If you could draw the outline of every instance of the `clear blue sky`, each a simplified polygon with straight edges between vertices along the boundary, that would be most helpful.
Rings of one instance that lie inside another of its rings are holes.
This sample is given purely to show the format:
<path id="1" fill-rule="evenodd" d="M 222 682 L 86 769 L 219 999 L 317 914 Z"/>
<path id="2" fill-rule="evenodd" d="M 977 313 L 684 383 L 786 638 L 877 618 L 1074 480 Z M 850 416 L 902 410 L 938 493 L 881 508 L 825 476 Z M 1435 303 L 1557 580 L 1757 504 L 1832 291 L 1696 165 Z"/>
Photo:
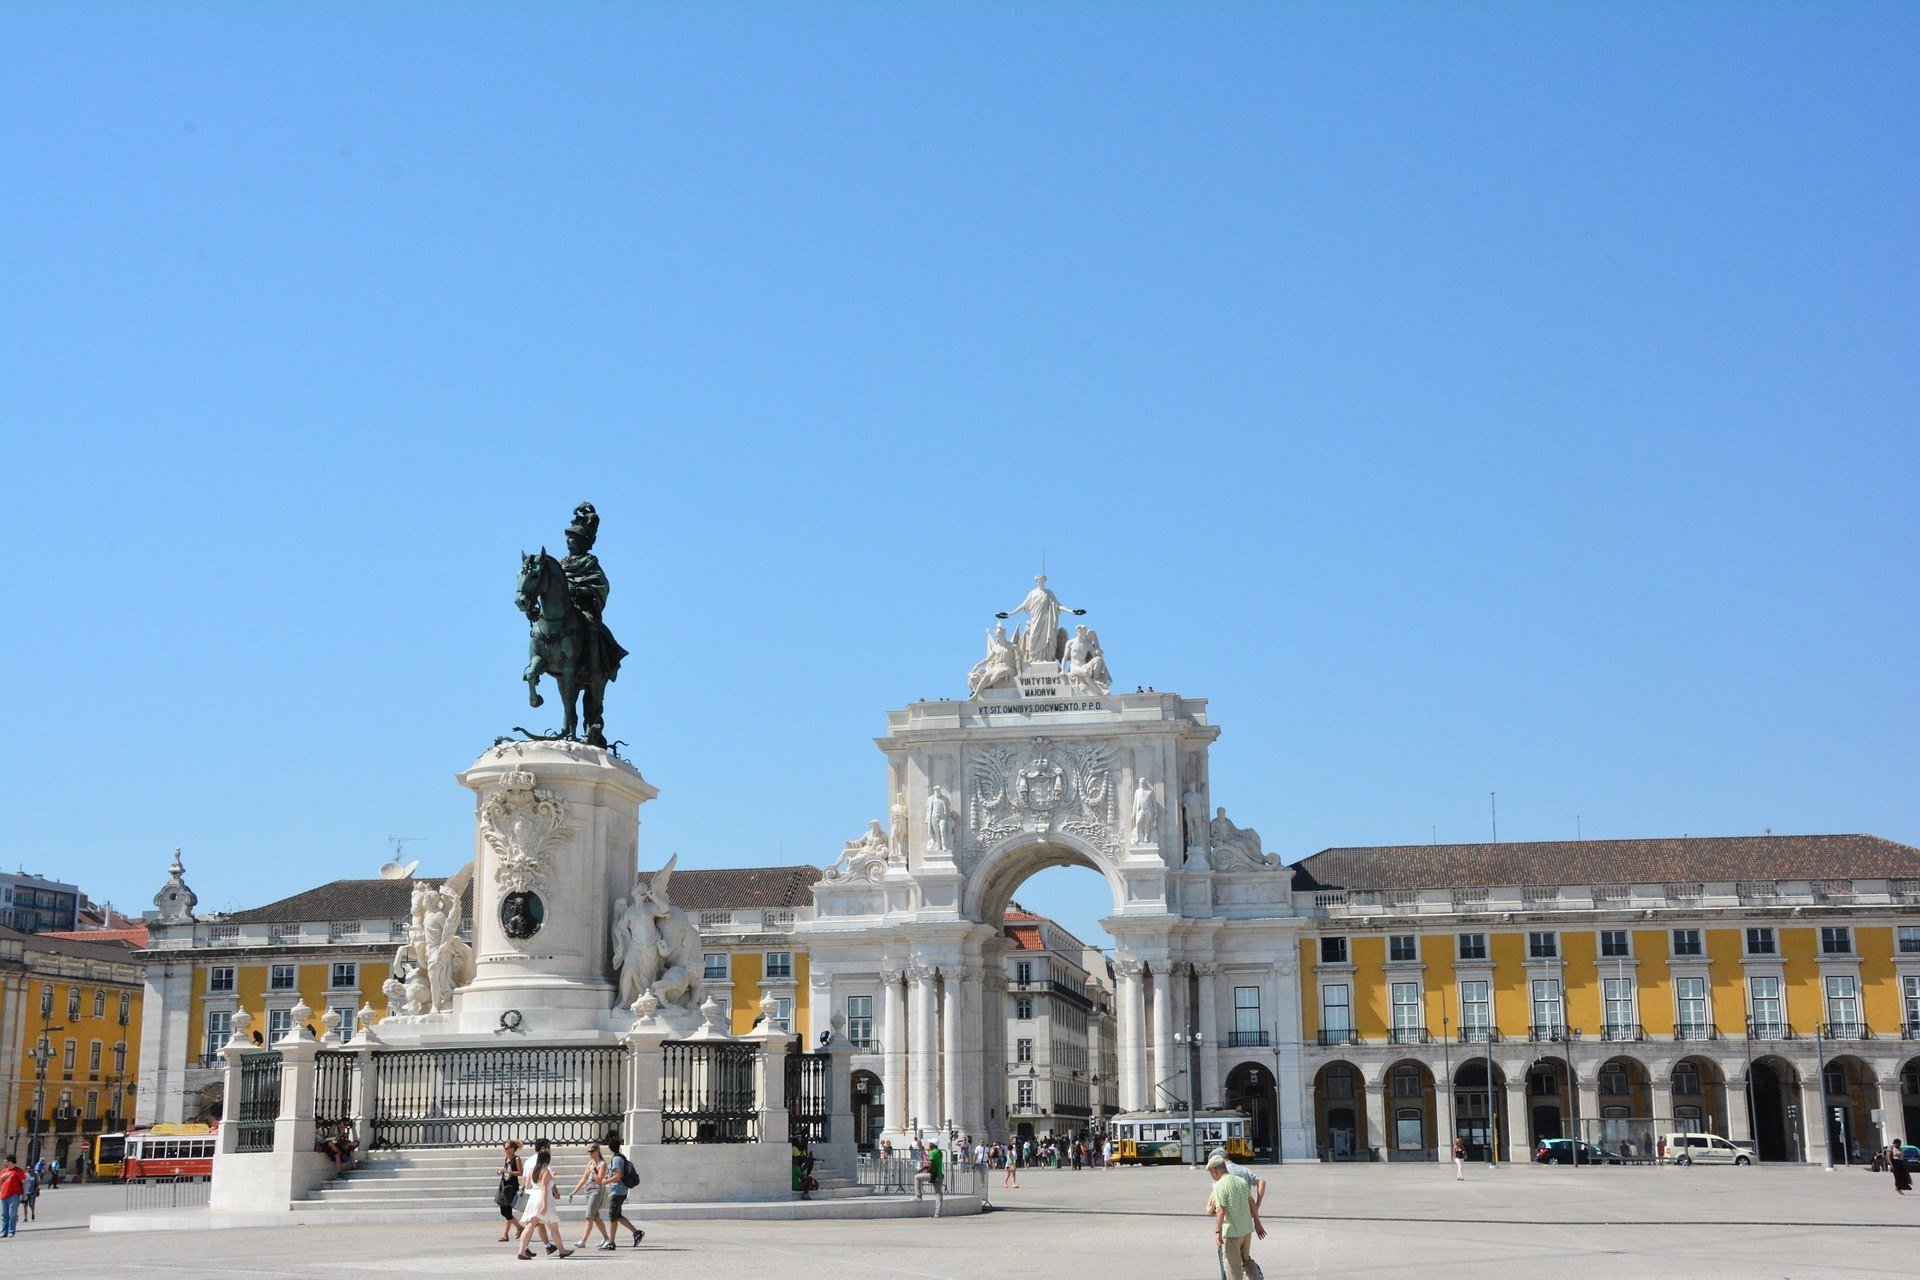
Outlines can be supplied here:
<path id="1" fill-rule="evenodd" d="M 8 441 L 4 858 L 144 907 L 178 844 L 206 907 L 245 907 L 334 876 L 372 874 L 398 835 L 437 873 L 468 857 L 472 807 L 451 776 L 509 725 L 543 722 L 523 705 L 524 623 L 509 605 L 517 553 L 560 539 L 576 501 L 601 507 L 613 626 L 634 655 L 611 696 L 611 727 L 663 793 L 646 812 L 642 858 L 712 865 L 827 859 L 885 805 L 877 736 L 888 707 L 960 691 L 992 612 L 1016 602 L 1040 560 L 1102 634 L 1117 681 L 1211 698 L 1217 798 L 1290 860 L 1328 845 L 1484 838 L 1492 789 L 1505 838 L 1779 831 L 1868 831 L 1920 843 L 1916 390 L 1920 392 L 1920 11 L 1898 5 L 1183 6 L 47 5 L 0 13 L 0 395 Z M 1082 929 L 1103 907 L 1085 873 L 1021 895 Z"/>

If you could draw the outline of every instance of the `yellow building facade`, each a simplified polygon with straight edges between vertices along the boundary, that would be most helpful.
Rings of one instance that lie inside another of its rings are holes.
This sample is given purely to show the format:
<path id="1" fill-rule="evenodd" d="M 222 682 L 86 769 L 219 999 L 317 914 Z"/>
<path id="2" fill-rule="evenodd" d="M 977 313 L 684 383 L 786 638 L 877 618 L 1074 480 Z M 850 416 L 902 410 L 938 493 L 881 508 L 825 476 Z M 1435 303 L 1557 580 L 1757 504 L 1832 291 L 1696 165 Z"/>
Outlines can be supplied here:
<path id="1" fill-rule="evenodd" d="M 1875 837 L 1772 837 L 1331 850 L 1303 861 L 1297 876 L 1300 906 L 1315 922 L 1300 942 L 1301 1006 L 1315 1137 L 1322 1159 L 1437 1159 L 1459 1136 L 1476 1157 L 1570 1159 L 1576 1135 L 1586 1158 L 1648 1159 L 1672 1133 L 1712 1132 L 1735 1141 L 1752 1160 L 1851 1160 L 1896 1137 L 1920 1136 L 1920 851 Z"/>
<path id="2" fill-rule="evenodd" d="M 100 941 L 0 931 L 0 1088 L 6 1100 L 5 1149 L 25 1160 L 44 1157 L 71 1169 L 90 1149 L 93 1136 L 122 1128 L 137 1098 L 143 993 L 142 967 L 132 945 L 104 936 Z"/>

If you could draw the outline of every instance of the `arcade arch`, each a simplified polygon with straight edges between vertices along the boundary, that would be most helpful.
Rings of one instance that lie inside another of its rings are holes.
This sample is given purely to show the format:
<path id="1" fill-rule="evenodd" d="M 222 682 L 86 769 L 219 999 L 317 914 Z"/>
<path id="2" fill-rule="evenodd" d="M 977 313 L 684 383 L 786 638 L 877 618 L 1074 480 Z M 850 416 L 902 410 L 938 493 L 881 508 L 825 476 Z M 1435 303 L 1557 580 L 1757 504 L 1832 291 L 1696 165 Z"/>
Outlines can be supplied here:
<path id="1" fill-rule="evenodd" d="M 1881 1127 L 1871 1114 L 1879 1105 L 1878 1075 L 1861 1057 L 1850 1054 L 1827 1058 L 1824 1069 L 1824 1086 L 1821 1111 L 1827 1131 L 1828 1148 L 1833 1164 L 1862 1161 L 1883 1145 Z"/>
<path id="2" fill-rule="evenodd" d="M 1801 1161 L 1804 1152 L 1802 1091 L 1799 1073 L 1791 1063 L 1775 1054 L 1754 1059 L 1748 1070 L 1748 1093 L 1753 1111 L 1754 1139 L 1758 1156 L 1763 1161 Z"/>
<path id="3" fill-rule="evenodd" d="M 1484 1056 L 1463 1062 L 1455 1071 L 1453 1080 L 1455 1125 L 1459 1135 L 1465 1140 L 1468 1158 L 1476 1161 L 1498 1156 L 1511 1134 L 1506 1073 L 1495 1063 L 1489 1071 L 1489 1060 Z"/>

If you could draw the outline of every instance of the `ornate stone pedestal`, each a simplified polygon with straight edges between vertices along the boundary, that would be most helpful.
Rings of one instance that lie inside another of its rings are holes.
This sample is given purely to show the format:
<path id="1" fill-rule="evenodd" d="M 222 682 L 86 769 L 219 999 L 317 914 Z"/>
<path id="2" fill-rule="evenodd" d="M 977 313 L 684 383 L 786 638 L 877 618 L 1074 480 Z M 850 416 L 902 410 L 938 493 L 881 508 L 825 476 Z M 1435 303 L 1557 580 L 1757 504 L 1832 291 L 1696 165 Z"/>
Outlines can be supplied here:
<path id="1" fill-rule="evenodd" d="M 634 766 L 604 749 L 569 741 L 505 742 L 491 749 L 457 779 L 477 794 L 477 824 L 472 899 L 474 979 L 455 994 L 450 1030 L 459 1035 L 499 1032 L 502 1038 L 548 1041 L 618 1035 L 631 1024 L 631 1013 L 615 1009 L 615 984 L 609 932 L 611 905 L 631 894 L 636 871 L 639 806 L 658 794 Z"/>

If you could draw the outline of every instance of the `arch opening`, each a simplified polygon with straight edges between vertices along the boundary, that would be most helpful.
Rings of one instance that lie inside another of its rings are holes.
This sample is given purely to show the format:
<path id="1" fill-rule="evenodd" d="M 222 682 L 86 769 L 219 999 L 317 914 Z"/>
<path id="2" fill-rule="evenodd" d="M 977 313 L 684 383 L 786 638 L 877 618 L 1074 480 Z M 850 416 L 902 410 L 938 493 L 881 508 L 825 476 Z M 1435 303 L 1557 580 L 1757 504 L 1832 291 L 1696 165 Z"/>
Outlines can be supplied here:
<path id="1" fill-rule="evenodd" d="M 1456 1134 L 1465 1142 L 1467 1158 L 1476 1161 L 1497 1160 L 1502 1141 L 1511 1133 L 1507 1104 L 1507 1084 L 1504 1072 L 1495 1064 L 1490 1071 L 1487 1059 L 1483 1057 L 1466 1061 L 1455 1070 L 1453 1084 Z"/>
<path id="2" fill-rule="evenodd" d="M 1792 1064 L 1772 1055 L 1755 1060 L 1748 1069 L 1748 1088 L 1753 1117 L 1756 1152 L 1761 1160 L 1798 1162 L 1804 1159 L 1801 1123 L 1801 1085 L 1798 1074 Z"/>

